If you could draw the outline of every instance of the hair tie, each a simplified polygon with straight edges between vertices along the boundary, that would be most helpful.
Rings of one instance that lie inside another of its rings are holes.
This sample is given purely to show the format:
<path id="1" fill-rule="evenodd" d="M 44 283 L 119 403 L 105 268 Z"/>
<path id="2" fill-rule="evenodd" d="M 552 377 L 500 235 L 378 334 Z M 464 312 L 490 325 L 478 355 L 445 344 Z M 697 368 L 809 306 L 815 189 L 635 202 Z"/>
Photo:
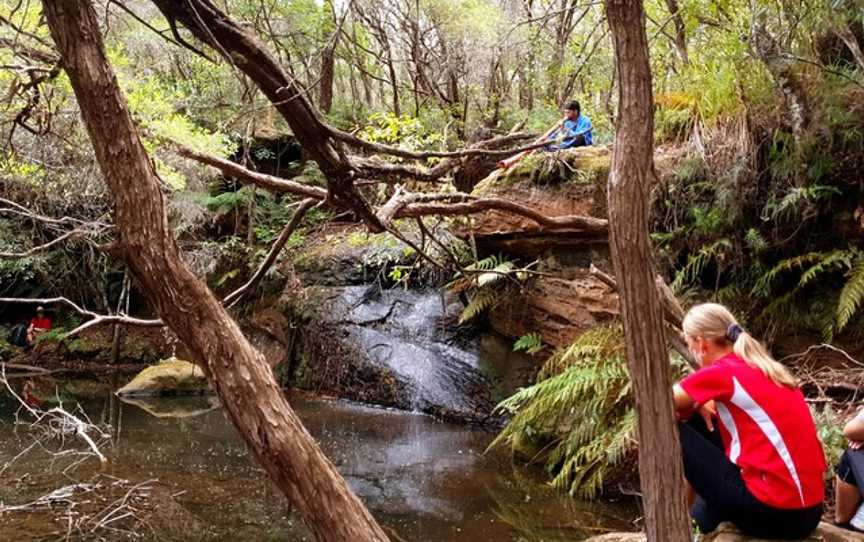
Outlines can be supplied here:
<path id="1" fill-rule="evenodd" d="M 735 343 L 739 337 L 744 331 L 742 327 L 738 323 L 734 323 L 728 327 L 726 333 L 726 337 L 730 342 Z"/>

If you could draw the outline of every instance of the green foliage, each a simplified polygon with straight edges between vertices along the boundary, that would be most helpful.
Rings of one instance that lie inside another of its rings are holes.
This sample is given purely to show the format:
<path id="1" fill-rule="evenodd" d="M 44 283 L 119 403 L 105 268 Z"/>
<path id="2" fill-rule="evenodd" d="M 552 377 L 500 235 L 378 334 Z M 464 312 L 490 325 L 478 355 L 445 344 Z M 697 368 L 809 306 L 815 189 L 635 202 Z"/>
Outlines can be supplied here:
<path id="1" fill-rule="evenodd" d="M 686 286 L 691 285 L 699 279 L 708 265 L 713 261 L 717 261 L 723 258 L 726 252 L 732 248 L 732 244 L 729 239 L 723 238 L 700 248 L 696 253 L 689 256 L 686 265 L 677 272 L 671 287 L 674 291 L 680 291 Z"/>
<path id="2" fill-rule="evenodd" d="M 544 346 L 541 335 L 535 331 L 524 335 L 515 341 L 513 348 L 513 352 L 523 351 L 532 355 L 541 352 Z"/>
<path id="3" fill-rule="evenodd" d="M 370 124 L 362 129 L 359 136 L 365 140 L 390 144 L 395 144 L 401 148 L 409 150 L 429 149 L 443 140 L 441 134 L 429 131 L 419 119 L 404 115 L 398 117 L 391 113 L 373 113 L 368 119 Z"/>
<path id="4" fill-rule="evenodd" d="M 864 300 L 864 258 L 860 253 L 855 261 L 846 278 L 846 281 L 841 291 L 837 306 L 836 315 L 836 332 L 842 332 L 859 308 Z"/>
<path id="5" fill-rule="evenodd" d="M 572 495 L 593 499 L 602 489 L 604 481 L 614 467 L 635 448 L 635 417 L 624 351 L 623 335 L 620 326 L 600 327 L 588 331 L 567 347 L 559 349 L 544 364 L 536 384 L 521 390 L 498 405 L 497 410 L 512 415 L 506 426 L 489 447 L 506 445 L 517 450 L 527 441 L 536 443 L 534 460 L 543 461 L 555 487 L 569 491 Z"/>
<path id="6" fill-rule="evenodd" d="M 815 423 L 819 439 L 823 446 L 827 462 L 830 467 L 837 464 L 847 444 L 842 431 L 842 425 L 838 415 L 835 413 L 830 404 L 826 403 L 820 408 L 815 405 L 811 405 L 810 409 Z M 833 470 L 830 468 L 825 474 L 827 479 L 832 476 Z"/>
<path id="7" fill-rule="evenodd" d="M 36 336 L 33 341 L 34 346 L 45 344 L 59 343 L 63 341 L 69 330 L 62 326 L 58 326 Z"/>
<path id="8" fill-rule="evenodd" d="M 511 261 L 500 255 L 493 255 L 470 264 L 464 268 L 464 275 L 461 271 L 446 287 L 454 293 L 472 291 L 472 297 L 460 316 L 459 322 L 464 323 L 475 318 L 502 300 L 507 290 L 507 283 L 514 281 L 524 281 L 527 277 L 526 268 L 520 269 Z"/>
<path id="9" fill-rule="evenodd" d="M 813 288 L 821 287 L 833 275 L 842 275 L 843 285 L 836 300 L 824 316 L 822 326 L 824 338 L 831 341 L 835 334 L 843 331 L 858 311 L 864 299 L 864 252 L 855 247 L 827 252 L 813 252 L 784 259 L 779 262 L 760 277 L 753 288 L 752 293 L 762 297 L 774 296 L 774 300 L 763 310 L 760 319 L 767 319 L 786 316 L 789 308 L 795 299 Z M 797 273 L 799 277 L 791 288 L 784 288 L 781 279 L 787 279 Z"/>
<path id="10" fill-rule="evenodd" d="M 763 220 L 789 220 L 794 219 L 799 216 L 803 207 L 807 205 L 812 205 L 828 200 L 833 196 L 842 194 L 839 188 L 832 186 L 825 186 L 816 184 L 804 187 L 794 187 L 778 201 L 769 200 L 763 213 Z"/>

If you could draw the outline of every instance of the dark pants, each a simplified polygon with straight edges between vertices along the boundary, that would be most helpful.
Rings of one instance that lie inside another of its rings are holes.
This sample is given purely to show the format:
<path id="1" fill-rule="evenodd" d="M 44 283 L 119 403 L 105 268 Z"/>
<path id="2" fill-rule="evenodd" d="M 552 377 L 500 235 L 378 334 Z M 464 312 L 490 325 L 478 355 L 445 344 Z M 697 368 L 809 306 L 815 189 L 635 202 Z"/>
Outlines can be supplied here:
<path id="1" fill-rule="evenodd" d="M 838 477 L 843 481 L 849 484 L 857 486 L 860 490 L 864 481 L 864 449 L 853 450 L 847 448 L 844 452 L 835 470 Z"/>
<path id="2" fill-rule="evenodd" d="M 698 496 L 691 510 L 691 515 L 703 533 L 714 531 L 721 522 L 730 521 L 745 534 L 759 538 L 792 539 L 806 538 L 818 526 L 822 513 L 822 505 L 801 509 L 778 509 L 762 503 L 748 490 L 738 468 L 725 456 L 717 429 L 710 433 L 698 413 L 687 423 L 678 423 L 686 478 Z"/>

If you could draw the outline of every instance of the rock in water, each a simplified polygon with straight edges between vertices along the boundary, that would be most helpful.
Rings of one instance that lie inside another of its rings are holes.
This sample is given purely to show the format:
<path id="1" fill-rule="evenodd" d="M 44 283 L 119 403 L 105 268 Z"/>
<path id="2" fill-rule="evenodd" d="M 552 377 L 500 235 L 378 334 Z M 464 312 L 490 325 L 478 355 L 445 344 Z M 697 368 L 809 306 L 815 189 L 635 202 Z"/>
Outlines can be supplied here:
<path id="1" fill-rule="evenodd" d="M 810 537 L 798 542 L 864 542 L 864 534 L 847 530 L 828 523 L 822 522 Z M 700 542 L 775 542 L 770 540 L 753 538 L 742 534 L 730 523 L 722 523 L 717 530 L 700 538 Z M 643 542 L 647 539 L 643 533 L 610 533 L 605 535 L 591 538 L 585 542 Z"/>
<path id="2" fill-rule="evenodd" d="M 208 389 L 208 384 L 203 372 L 200 368 L 193 364 L 176 358 L 169 358 L 140 372 L 132 381 L 116 392 L 120 396 L 152 396 L 175 395 L 190 395 L 206 393 Z"/>

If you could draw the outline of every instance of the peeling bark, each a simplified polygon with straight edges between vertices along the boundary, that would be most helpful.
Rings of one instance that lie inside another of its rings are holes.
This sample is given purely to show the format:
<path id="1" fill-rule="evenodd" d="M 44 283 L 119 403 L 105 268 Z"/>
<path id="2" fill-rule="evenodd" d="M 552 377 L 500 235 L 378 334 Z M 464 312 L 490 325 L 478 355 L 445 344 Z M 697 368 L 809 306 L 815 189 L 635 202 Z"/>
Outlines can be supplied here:
<path id="1" fill-rule="evenodd" d="M 653 109 L 652 84 L 643 6 L 641 0 L 605 0 L 607 16 L 613 38 L 617 70 L 619 75 L 619 110 L 608 192 L 611 250 L 617 278 L 629 369 L 636 401 L 640 447 L 639 467 L 645 514 L 647 539 L 652 542 L 688 542 L 691 538 L 685 504 L 681 450 L 674 424 L 675 415 L 671 395 L 671 378 L 664 338 L 663 312 L 651 271 L 651 248 L 648 236 L 648 206 L 653 158 Z"/>
<path id="2" fill-rule="evenodd" d="M 293 504 L 319 541 L 386 541 L 385 534 L 325 456 L 289 406 L 263 356 L 248 343 L 239 328 L 209 290 L 184 264 L 169 226 L 160 184 L 107 60 L 93 4 L 76 0 L 45 0 L 43 4 L 48 25 L 73 88 L 98 161 L 115 206 L 115 217 L 122 251 L 131 272 L 149 296 L 159 314 L 189 349 L 195 362 L 203 368 L 232 421 L 261 465 Z"/>

